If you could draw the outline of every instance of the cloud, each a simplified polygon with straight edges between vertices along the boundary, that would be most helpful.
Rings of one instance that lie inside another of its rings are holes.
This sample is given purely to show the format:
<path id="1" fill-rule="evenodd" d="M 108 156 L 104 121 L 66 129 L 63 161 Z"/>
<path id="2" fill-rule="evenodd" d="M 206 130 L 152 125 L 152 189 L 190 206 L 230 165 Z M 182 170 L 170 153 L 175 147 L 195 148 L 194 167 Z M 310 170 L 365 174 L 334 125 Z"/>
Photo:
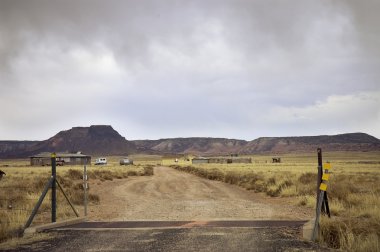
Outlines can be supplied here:
<path id="1" fill-rule="evenodd" d="M 318 101 L 313 105 L 305 107 L 275 107 L 271 109 L 270 113 L 263 117 L 263 121 L 272 125 L 277 123 L 295 135 L 299 135 L 293 129 L 301 130 L 303 134 L 311 134 L 311 132 L 317 132 L 320 134 L 336 134 L 340 133 L 342 128 L 349 132 L 366 132 L 375 135 L 379 135 L 380 117 L 380 92 L 369 92 L 350 95 L 333 95 L 328 97 L 322 101 Z"/>
<path id="2" fill-rule="evenodd" d="M 0 1 L 0 112 L 2 116 L 0 127 L 0 139 L 45 139 L 62 129 L 93 124 L 111 124 L 129 139 L 187 136 L 208 136 L 250 139 L 267 135 L 287 135 L 335 133 L 354 131 L 365 131 L 379 137 L 378 126 L 378 99 L 380 75 L 378 10 L 380 6 L 375 0 L 358 4 L 354 1 L 182 1 L 43 1 Z M 318 117 L 332 123 L 315 126 Z"/>

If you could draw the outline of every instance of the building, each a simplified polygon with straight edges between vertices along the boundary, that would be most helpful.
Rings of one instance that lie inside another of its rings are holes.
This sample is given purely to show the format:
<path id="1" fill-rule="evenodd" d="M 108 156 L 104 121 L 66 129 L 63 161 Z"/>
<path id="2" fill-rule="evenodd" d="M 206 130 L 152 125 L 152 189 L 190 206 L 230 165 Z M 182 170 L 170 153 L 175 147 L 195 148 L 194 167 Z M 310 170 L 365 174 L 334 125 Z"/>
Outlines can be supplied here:
<path id="1" fill-rule="evenodd" d="M 252 163 L 252 159 L 250 158 L 238 158 L 234 157 L 230 158 L 222 157 L 211 157 L 207 158 L 199 157 L 197 158 L 193 158 L 192 160 L 192 164 L 196 164 L 213 163 L 225 164 L 238 163 Z"/>
<path id="2" fill-rule="evenodd" d="M 198 158 L 193 158 L 192 160 L 192 164 L 202 164 L 209 163 L 209 159 L 208 158 L 200 157 L 196 157 Z"/>
<path id="3" fill-rule="evenodd" d="M 232 158 L 232 163 L 252 163 L 252 158 Z"/>
<path id="4" fill-rule="evenodd" d="M 240 158 L 234 157 L 230 158 L 220 157 L 218 158 L 211 158 L 209 159 L 209 163 L 219 163 L 223 164 L 240 163 L 252 163 L 252 159 L 250 158 Z"/>
<path id="5" fill-rule="evenodd" d="M 91 156 L 85 155 L 79 152 L 77 153 L 70 153 L 64 152 L 66 153 L 56 153 L 56 162 L 57 166 L 64 165 L 85 165 L 83 164 L 91 165 Z M 50 166 L 51 164 L 51 153 L 47 152 L 44 152 L 37 155 L 31 156 L 30 159 L 30 165 L 33 166 Z"/>
<path id="6" fill-rule="evenodd" d="M 221 164 L 232 163 L 232 159 L 231 158 L 217 157 L 212 157 L 211 159 L 210 157 L 208 163 L 219 163 Z"/>

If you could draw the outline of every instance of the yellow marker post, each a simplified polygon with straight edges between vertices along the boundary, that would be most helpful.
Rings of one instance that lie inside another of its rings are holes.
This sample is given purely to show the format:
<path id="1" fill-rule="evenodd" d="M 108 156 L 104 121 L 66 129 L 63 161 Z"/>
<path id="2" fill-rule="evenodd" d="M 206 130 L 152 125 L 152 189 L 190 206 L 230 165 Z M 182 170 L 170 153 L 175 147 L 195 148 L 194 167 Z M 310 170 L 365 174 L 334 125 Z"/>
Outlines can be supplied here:
<path id="1" fill-rule="evenodd" d="M 321 191 L 326 191 L 327 189 L 327 184 L 323 183 L 322 182 L 319 188 Z"/>
<path id="2" fill-rule="evenodd" d="M 324 175 L 323 173 L 322 180 L 324 181 L 328 181 L 329 179 L 330 174 L 329 173 L 325 173 Z"/>
<path id="3" fill-rule="evenodd" d="M 329 163 L 325 163 L 323 166 L 324 169 L 327 170 L 331 169 L 331 164 Z"/>
<path id="4" fill-rule="evenodd" d="M 319 220 L 323 203 L 324 203 L 327 211 L 328 216 L 330 217 L 330 213 L 328 205 L 327 192 L 327 182 L 328 184 L 330 174 L 329 171 L 331 168 L 331 164 L 329 163 L 322 164 L 321 150 L 319 148 L 317 153 L 321 155 L 318 156 L 319 169 L 323 167 L 324 169 L 324 173 L 320 174 L 319 173 L 319 178 L 323 179 L 322 180 L 319 187 L 319 197 L 317 198 L 317 202 L 316 215 L 314 227 L 312 235 L 312 240 L 315 241 L 317 235 L 317 231 L 319 226 Z"/>

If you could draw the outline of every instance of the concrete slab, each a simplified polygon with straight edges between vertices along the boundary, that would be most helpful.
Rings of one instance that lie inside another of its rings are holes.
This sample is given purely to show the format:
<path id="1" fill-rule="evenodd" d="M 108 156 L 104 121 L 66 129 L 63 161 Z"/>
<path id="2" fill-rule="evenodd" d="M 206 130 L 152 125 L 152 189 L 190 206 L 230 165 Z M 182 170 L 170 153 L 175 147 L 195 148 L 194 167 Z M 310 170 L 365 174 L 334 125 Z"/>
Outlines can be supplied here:
<path id="1" fill-rule="evenodd" d="M 315 222 L 315 218 L 312 219 L 304 224 L 302 228 L 302 233 L 303 239 L 310 241 L 312 240 L 312 236 Z"/>

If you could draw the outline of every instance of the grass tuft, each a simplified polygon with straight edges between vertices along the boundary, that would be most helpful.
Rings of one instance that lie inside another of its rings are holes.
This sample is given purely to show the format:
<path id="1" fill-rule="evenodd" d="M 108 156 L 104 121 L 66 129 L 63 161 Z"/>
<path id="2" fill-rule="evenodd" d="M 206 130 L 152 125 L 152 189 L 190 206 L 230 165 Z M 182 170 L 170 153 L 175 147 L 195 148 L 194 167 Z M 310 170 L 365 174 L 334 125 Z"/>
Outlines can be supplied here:
<path id="1" fill-rule="evenodd" d="M 84 179 L 83 178 L 83 172 L 79 171 L 80 170 L 69 169 L 67 173 L 67 178 L 74 180 Z"/>

